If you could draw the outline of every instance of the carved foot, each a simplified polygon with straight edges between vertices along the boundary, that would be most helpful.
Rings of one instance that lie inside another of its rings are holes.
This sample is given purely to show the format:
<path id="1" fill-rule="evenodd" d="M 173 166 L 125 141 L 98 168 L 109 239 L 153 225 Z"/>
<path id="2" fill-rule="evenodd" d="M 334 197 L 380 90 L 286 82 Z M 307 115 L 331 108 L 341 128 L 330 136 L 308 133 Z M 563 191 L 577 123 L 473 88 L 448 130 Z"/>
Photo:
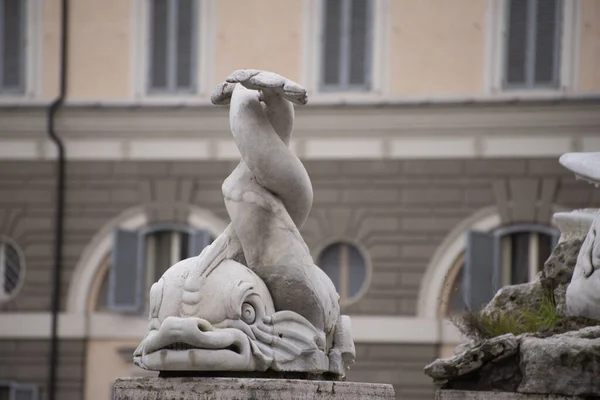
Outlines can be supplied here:
<path id="1" fill-rule="evenodd" d="M 252 90 L 258 90 L 267 93 L 271 91 L 279 94 L 287 100 L 295 104 L 303 105 L 307 103 L 307 97 L 306 90 L 298 84 L 282 76 L 272 72 L 249 69 L 241 69 L 233 72 L 225 81 L 216 87 L 211 96 L 211 101 L 216 105 L 229 104 L 235 83 L 240 83 L 245 87 Z"/>

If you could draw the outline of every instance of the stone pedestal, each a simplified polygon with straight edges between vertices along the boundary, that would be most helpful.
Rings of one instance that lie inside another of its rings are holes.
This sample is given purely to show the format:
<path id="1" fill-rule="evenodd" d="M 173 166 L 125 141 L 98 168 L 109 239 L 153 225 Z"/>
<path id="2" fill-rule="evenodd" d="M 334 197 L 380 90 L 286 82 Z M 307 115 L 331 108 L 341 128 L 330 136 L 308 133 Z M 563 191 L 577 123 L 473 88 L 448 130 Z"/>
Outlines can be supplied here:
<path id="1" fill-rule="evenodd" d="M 219 378 L 185 377 L 171 378 L 149 377 L 117 379 L 113 387 L 113 400 L 242 400 L 246 399 L 275 400 L 360 400 L 395 400 L 393 385 L 351 382 L 285 379 L 239 378 Z"/>

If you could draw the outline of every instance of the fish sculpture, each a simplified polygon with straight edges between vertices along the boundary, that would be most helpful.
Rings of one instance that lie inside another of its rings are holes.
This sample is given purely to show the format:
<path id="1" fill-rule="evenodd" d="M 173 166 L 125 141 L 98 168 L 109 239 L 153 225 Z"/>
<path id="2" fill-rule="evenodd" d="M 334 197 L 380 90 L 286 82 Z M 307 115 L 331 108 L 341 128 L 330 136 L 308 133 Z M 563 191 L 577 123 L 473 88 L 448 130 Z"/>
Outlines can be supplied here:
<path id="1" fill-rule="evenodd" d="M 150 289 L 149 330 L 134 353 L 134 363 L 144 369 L 163 371 L 282 371 L 329 374 L 334 377 L 342 378 L 356 357 L 349 316 L 340 315 L 339 296 L 330 278 L 315 264 L 299 231 L 311 211 L 313 194 L 310 179 L 303 165 L 289 148 L 294 122 L 294 104 L 302 105 L 307 103 L 306 90 L 296 83 L 275 73 L 257 70 L 237 70 L 214 90 L 210 100 L 217 105 L 229 105 L 230 127 L 242 159 L 222 185 L 225 205 L 232 222 L 200 255 L 181 261 L 170 268 Z"/>
<path id="2" fill-rule="evenodd" d="M 569 315 L 600 319 L 600 211 L 596 209 L 596 213 L 580 250 L 571 280 L 566 292 L 566 308 Z M 560 157 L 560 163 L 568 169 L 575 173 L 576 177 L 587 181 L 598 187 L 600 186 L 600 153 L 567 153 Z"/>

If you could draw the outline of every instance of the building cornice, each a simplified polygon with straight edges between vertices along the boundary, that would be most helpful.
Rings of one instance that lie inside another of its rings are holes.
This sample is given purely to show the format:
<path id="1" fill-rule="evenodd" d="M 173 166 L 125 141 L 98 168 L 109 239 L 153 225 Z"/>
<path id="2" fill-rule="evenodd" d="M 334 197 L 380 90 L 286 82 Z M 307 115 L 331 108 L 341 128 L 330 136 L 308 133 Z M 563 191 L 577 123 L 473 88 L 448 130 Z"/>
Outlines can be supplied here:
<path id="1" fill-rule="evenodd" d="M 469 107 L 459 104 L 440 104 L 420 107 L 408 106 L 303 107 L 297 109 L 294 137 L 294 150 L 302 159 L 357 159 L 530 157 L 553 157 L 569 151 L 600 151 L 600 101 L 543 102 L 479 104 Z M 237 152 L 228 127 L 227 107 L 183 106 L 104 107 L 79 105 L 68 107 L 60 111 L 56 126 L 67 144 L 67 156 L 70 160 L 185 159 L 206 160 L 237 159 Z M 52 159 L 54 149 L 45 142 L 46 108 L 26 107 L 22 108 L 0 108 L 0 159 Z"/>

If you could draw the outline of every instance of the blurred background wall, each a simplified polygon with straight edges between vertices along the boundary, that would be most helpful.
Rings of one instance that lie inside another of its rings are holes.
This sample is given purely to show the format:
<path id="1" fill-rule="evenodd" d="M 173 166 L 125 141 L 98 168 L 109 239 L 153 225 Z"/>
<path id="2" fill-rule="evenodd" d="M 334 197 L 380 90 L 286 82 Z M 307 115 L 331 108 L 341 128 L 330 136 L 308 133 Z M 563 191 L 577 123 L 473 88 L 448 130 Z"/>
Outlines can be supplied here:
<path id="1" fill-rule="evenodd" d="M 531 280 L 546 259 L 559 234 L 552 224 L 552 212 L 600 205 L 600 192 L 574 178 L 558 164 L 558 156 L 569 151 L 600 151 L 600 1 L 591 0 L 0 0 L 0 399 L 47 399 L 51 388 L 59 400 L 109 400 L 112 381 L 119 376 L 144 374 L 132 364 L 132 352 L 146 331 L 146 298 L 149 287 L 172 263 L 197 253 L 229 223 L 219 186 L 240 159 L 228 126 L 227 108 L 210 105 L 210 91 L 237 68 L 269 69 L 302 84 L 308 89 L 309 105 L 297 108 L 293 148 L 310 173 L 315 193 L 313 210 L 302 232 L 316 261 L 332 278 L 341 296 L 343 311 L 352 317 L 358 359 L 347 379 L 393 383 L 399 400 L 432 399 L 434 385 L 421 371 L 430 360 L 448 355 L 462 339 L 447 318 L 490 298 L 499 286 Z M 65 172 L 62 256 L 56 261 L 58 152 L 48 133 L 53 130 L 64 142 Z M 52 304 L 57 266 L 61 270 L 58 303 Z M 56 335 L 51 334 L 52 311 L 58 311 Z M 54 388 L 48 385 L 54 364 Z"/>

